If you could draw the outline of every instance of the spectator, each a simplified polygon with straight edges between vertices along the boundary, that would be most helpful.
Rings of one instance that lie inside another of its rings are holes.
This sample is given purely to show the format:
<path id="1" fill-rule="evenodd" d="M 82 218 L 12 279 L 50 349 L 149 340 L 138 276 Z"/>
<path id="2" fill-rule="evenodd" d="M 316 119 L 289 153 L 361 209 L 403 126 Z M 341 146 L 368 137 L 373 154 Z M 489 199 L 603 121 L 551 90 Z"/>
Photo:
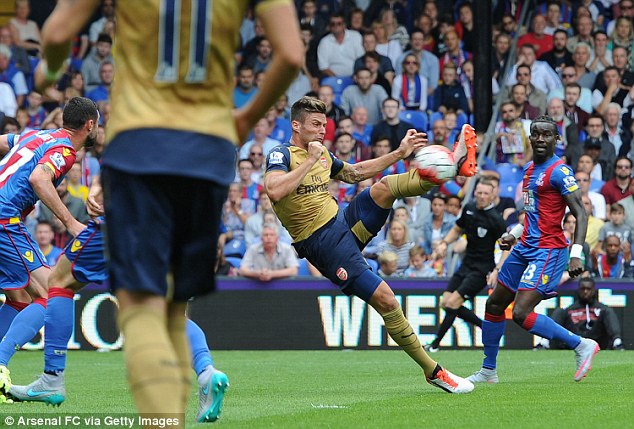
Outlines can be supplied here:
<path id="1" fill-rule="evenodd" d="M 394 66 L 403 52 L 403 50 L 398 40 L 391 40 L 387 37 L 385 26 L 379 21 L 374 21 L 371 26 L 371 30 L 375 36 L 376 40 L 376 52 L 390 59 L 392 66 Z"/>
<path id="2" fill-rule="evenodd" d="M 567 50 L 566 46 L 568 38 L 568 34 L 565 30 L 559 29 L 554 32 L 553 39 L 553 48 L 539 56 L 539 60 L 549 64 L 557 74 L 561 76 L 564 67 L 573 65 L 573 58 L 571 53 Z"/>
<path id="3" fill-rule="evenodd" d="M 586 213 L 588 216 L 588 224 L 585 241 L 588 245 L 590 249 L 594 248 L 598 242 L 599 232 L 604 223 L 604 221 L 598 218 L 593 215 L 593 206 L 591 201 L 589 197 L 586 195 L 582 196 L 582 200 Z"/>
<path id="4" fill-rule="evenodd" d="M 86 207 L 82 199 L 74 197 L 68 192 L 68 178 L 64 178 L 56 187 L 56 191 L 62 201 L 75 219 L 81 223 L 87 223 L 90 218 L 87 212 Z M 64 226 L 57 219 L 48 207 L 40 203 L 39 205 L 39 210 L 38 221 L 46 221 L 52 224 L 56 230 L 58 225 Z M 62 245 L 57 245 L 62 248 L 65 244 L 65 240 Z M 64 227 L 63 232 L 66 232 Z"/>
<path id="5" fill-rule="evenodd" d="M 576 298 L 572 305 L 564 309 L 560 308 L 555 309 L 551 316 L 553 320 L 576 335 L 595 340 L 603 350 L 613 349 L 618 350 L 623 350 L 623 345 L 621 337 L 621 330 L 616 314 L 613 309 L 599 302 L 594 279 L 585 277 L 579 280 Z M 555 341 L 541 340 L 540 345 L 545 348 L 561 349 L 566 348 L 565 344 Z"/>
<path id="6" fill-rule="evenodd" d="M 391 88 L 391 83 L 384 75 L 380 73 L 379 66 L 379 60 L 380 62 L 379 54 L 375 52 L 370 52 L 365 55 L 365 66 L 371 73 L 371 83 L 383 87 L 386 93 L 390 94 L 392 89 Z"/>
<path id="7" fill-rule="evenodd" d="M 262 229 L 261 243 L 249 246 L 241 262 L 240 269 L 240 275 L 264 282 L 282 278 L 296 276 L 298 272 L 298 268 L 299 264 L 293 248 L 289 245 L 279 241 L 278 228 L 276 224 L 265 224 Z"/>
<path id="8" fill-rule="evenodd" d="M 84 81 L 84 92 L 87 94 L 94 89 L 103 83 L 100 72 L 101 64 L 105 61 L 107 61 L 114 65 L 114 60 L 112 56 L 112 38 L 105 34 L 100 34 L 95 47 L 88 56 L 82 61 L 81 71 Z"/>
<path id="9" fill-rule="evenodd" d="M 243 64 L 249 65 L 252 69 L 254 74 L 256 74 L 261 71 L 265 71 L 268 67 L 272 60 L 272 50 L 270 41 L 264 36 L 257 37 L 256 48 L 256 54 L 246 58 L 243 60 Z"/>
<path id="10" fill-rule="evenodd" d="M 378 245 L 378 250 L 379 254 L 388 251 L 394 252 L 397 256 L 397 273 L 400 274 L 409 266 L 409 251 L 415 244 L 411 241 L 408 228 L 406 224 L 400 220 L 393 219 L 389 224 L 389 228 L 386 240 Z"/>
<path id="11" fill-rule="evenodd" d="M 468 104 L 464 90 L 458 79 L 457 67 L 450 63 L 444 66 L 442 73 L 443 83 L 438 86 L 434 92 L 434 109 L 445 114 L 449 109 L 459 113 L 469 114 L 469 109 Z"/>
<path id="12" fill-rule="evenodd" d="M 34 129 L 41 129 L 43 123 L 47 115 L 46 111 L 42 105 L 42 96 L 39 92 L 31 91 L 27 98 L 28 103 L 27 112 L 29 117 L 29 121 L 27 127 Z"/>
<path id="13" fill-rule="evenodd" d="M 622 205 L 618 203 L 614 203 L 610 207 L 609 221 L 603 225 L 599 233 L 599 240 L 596 245 L 592 250 L 593 257 L 605 253 L 604 248 L 604 243 L 607 237 L 614 235 L 618 236 L 621 241 L 623 250 L 627 247 L 632 245 L 633 239 L 633 229 L 624 224 L 625 216 L 625 211 Z"/>
<path id="14" fill-rule="evenodd" d="M 37 223 L 35 235 L 36 241 L 43 255 L 46 259 L 47 264 L 51 267 L 55 266 L 59 257 L 64 250 L 54 245 L 53 246 L 54 232 L 51 223 L 47 221 L 41 221 Z"/>
<path id="15" fill-rule="evenodd" d="M 502 32 L 509 35 L 512 38 L 516 36 L 517 30 L 517 23 L 513 15 L 507 13 L 503 17 L 501 23 L 502 27 Z"/>
<path id="16" fill-rule="evenodd" d="M 269 109 L 265 115 L 266 121 L 267 119 L 269 129 L 268 136 L 269 137 L 280 142 L 288 142 L 290 139 L 292 131 L 290 121 L 278 113 L 278 111 L 274 105 Z"/>
<path id="17" fill-rule="evenodd" d="M 336 123 L 338 123 L 342 117 L 346 115 L 345 111 L 340 107 L 334 103 L 334 93 L 332 87 L 328 85 L 321 85 L 318 91 L 318 97 L 321 101 L 325 103 L 326 107 L 326 117 L 333 120 Z"/>
<path id="18" fill-rule="evenodd" d="M 493 186 L 493 203 L 496 210 L 503 218 L 507 223 L 507 225 L 517 223 L 517 219 L 516 204 L 512 198 L 500 196 L 499 186 L 500 182 L 500 175 L 496 171 L 486 170 L 480 173 L 480 178 Z"/>
<path id="19" fill-rule="evenodd" d="M 397 99 L 405 110 L 419 110 L 425 112 L 427 109 L 428 87 L 428 82 L 426 77 L 420 74 L 420 67 L 418 58 L 413 54 L 407 54 L 403 60 L 402 64 L 403 74 L 397 74 L 392 85 L 392 98 Z"/>
<path id="20" fill-rule="evenodd" d="M 516 69 L 516 79 L 517 83 L 523 84 L 527 90 L 528 103 L 533 106 L 539 109 L 540 114 L 542 114 L 546 111 L 547 105 L 547 99 L 546 94 L 533 85 L 532 73 L 531 68 L 527 65 L 519 65 Z M 506 101 L 510 99 L 510 92 L 512 88 L 512 84 L 506 86 L 503 90 L 502 99 Z"/>
<path id="21" fill-rule="evenodd" d="M 432 125 L 431 133 L 433 138 L 431 143 L 437 145 L 445 146 L 448 150 L 452 148 L 451 144 L 449 140 L 449 132 L 444 119 L 437 119 Z"/>
<path id="22" fill-rule="evenodd" d="M 546 20 L 544 16 L 539 14 L 534 15 L 532 20 L 531 31 L 525 34 L 518 39 L 518 48 L 526 44 L 530 44 L 534 46 L 536 50 L 536 56 L 539 57 L 553 49 L 553 36 L 551 35 L 545 34 Z"/>
<path id="23" fill-rule="evenodd" d="M 608 139 L 605 134 L 605 130 L 603 117 L 597 113 L 590 116 L 586 129 L 588 136 L 584 145 L 586 154 L 590 155 L 595 163 L 595 167 L 593 171 L 592 177 L 598 177 L 598 172 L 601 172 L 600 180 L 607 181 L 613 177 L 614 173 L 613 169 L 616 158 L 616 152 L 614 146 Z"/>
<path id="24" fill-rule="evenodd" d="M 10 84 L 4 82 L 0 82 L 0 118 L 4 118 L 9 117 L 13 118 L 15 117 L 18 106 L 15 94 Z"/>
<path id="25" fill-rule="evenodd" d="M 11 29 L 13 39 L 17 46 L 24 48 L 32 56 L 39 56 L 41 36 L 39 27 L 35 21 L 28 19 L 31 12 L 29 0 L 15 0 L 15 16 L 9 20 L 9 25 Z"/>
<path id="26" fill-rule="evenodd" d="M 224 244 L 219 241 L 217 248 L 216 264 L 215 271 L 216 275 L 221 276 L 229 276 L 234 277 L 239 275 L 239 268 L 227 261 L 224 252 Z"/>
<path id="27" fill-rule="evenodd" d="M 449 231 L 454 226 L 456 218 L 445 211 L 446 198 L 443 194 L 437 193 L 432 196 L 431 203 L 431 211 L 424 221 L 423 224 L 423 241 L 422 245 L 426 253 L 432 253 L 434 243 L 441 240 Z"/>
<path id="28" fill-rule="evenodd" d="M 620 106 L 627 107 L 632 103 L 632 99 L 629 95 L 627 90 L 621 87 L 621 77 L 616 67 L 610 66 L 605 69 L 603 73 L 603 77 L 605 85 L 605 90 L 603 90 L 598 88 L 593 91 L 592 98 L 592 105 L 598 114 L 602 115 L 604 114 L 608 104 L 614 102 Z"/>
<path id="29" fill-rule="evenodd" d="M 570 252 L 572 245 L 574 242 L 574 232 L 576 225 L 576 218 L 569 212 L 564 215 L 563 222 L 563 231 L 565 237 L 570 244 L 569 247 Z M 583 242 L 582 249 L 581 260 L 584 267 L 584 271 L 581 275 L 582 277 L 589 276 L 593 269 L 593 262 L 590 248 L 586 242 Z M 569 273 L 565 271 L 560 282 L 561 285 L 571 279 Z"/>
<path id="30" fill-rule="evenodd" d="M 422 14 L 418 18 L 414 27 L 410 33 L 410 47 L 413 48 L 412 44 L 413 45 L 411 37 L 412 33 L 417 30 L 421 31 L 423 35 L 422 48 L 423 49 L 431 54 L 436 58 L 437 58 L 433 53 L 436 47 L 436 39 L 434 38 L 433 31 L 434 31 L 432 18 L 426 14 Z"/>
<path id="31" fill-rule="evenodd" d="M 626 48 L 628 61 L 631 67 L 632 44 L 634 41 L 634 32 L 632 26 L 631 18 L 627 17 L 620 17 L 616 19 L 615 29 L 611 36 L 610 48 L 619 47 Z"/>
<path id="32" fill-rule="evenodd" d="M 245 223 L 249 216 L 255 213 L 256 206 L 252 200 L 242 198 L 243 191 L 240 182 L 235 182 L 230 184 L 227 199 L 223 206 L 222 216 L 222 220 L 227 230 L 227 243 L 233 239 L 244 241 L 244 233 Z"/>
<path id="33" fill-rule="evenodd" d="M 319 38 L 326 32 L 327 25 L 327 21 L 322 16 L 317 14 L 317 0 L 304 0 L 301 2 L 300 15 L 300 25 L 310 25 L 312 28 L 316 37 Z"/>
<path id="34" fill-rule="evenodd" d="M 579 106 L 580 97 L 583 90 L 587 90 L 588 94 L 591 92 L 586 88 L 582 88 L 575 82 L 567 84 L 564 88 L 564 101 L 565 115 L 572 123 L 576 124 L 578 130 L 584 130 L 590 115 Z"/>
<path id="35" fill-rule="evenodd" d="M 539 108 L 530 104 L 528 100 L 527 92 L 527 88 L 524 84 L 518 83 L 513 85 L 511 91 L 511 100 L 515 106 L 516 111 L 520 119 L 528 120 L 532 120 L 541 114 L 540 113 Z"/>
<path id="36" fill-rule="evenodd" d="M 371 83 L 371 72 L 366 68 L 360 68 L 355 74 L 355 81 L 356 85 L 351 85 L 344 90 L 341 97 L 341 106 L 346 113 L 351 115 L 355 108 L 361 106 L 366 108 L 368 112 L 368 121 L 371 125 L 377 122 L 381 119 L 381 105 L 384 99 L 389 96 L 381 86 Z"/>
<path id="37" fill-rule="evenodd" d="M 10 26 L 6 26 L 0 27 L 0 43 L 8 47 L 11 52 L 11 64 L 25 75 L 29 75 L 33 73 L 27 51 L 22 47 L 18 46 L 15 42 Z"/>
<path id="38" fill-rule="evenodd" d="M 338 134 L 345 133 L 352 135 L 355 140 L 354 153 L 355 159 L 358 161 L 362 161 L 374 158 L 373 157 L 373 150 L 371 145 L 367 145 L 362 141 L 356 138 L 355 135 L 356 133 L 354 124 L 351 118 L 347 116 L 342 117 L 337 126 L 337 130 L 336 131 Z"/>
<path id="39" fill-rule="evenodd" d="M 89 28 L 89 41 L 92 46 L 96 46 L 100 34 L 104 33 L 104 28 L 107 22 L 115 19 L 115 9 L 114 0 L 103 0 L 101 6 L 101 17 L 92 23 Z"/>
<path id="40" fill-rule="evenodd" d="M 631 196 L 630 188 L 630 184 L 632 181 L 632 168 L 633 164 L 632 160 L 625 156 L 619 156 L 615 162 L 615 173 L 613 178 L 607 181 L 601 189 L 601 193 L 605 198 L 606 204 L 610 205 L 627 197 Z"/>
<path id="41" fill-rule="evenodd" d="M 564 87 L 560 87 L 553 90 L 548 93 L 548 100 L 555 98 L 565 99 L 564 96 L 567 87 L 576 85 L 579 86 L 579 94 L 576 95 L 574 105 L 577 106 L 589 115 L 593 111 L 592 104 L 592 90 L 588 88 L 582 87 L 577 83 L 577 78 L 576 69 L 572 66 L 566 66 L 562 72 L 562 76 Z M 578 129 L 582 129 L 581 125 Z"/>
<path id="42" fill-rule="evenodd" d="M 418 72 L 427 79 L 427 95 L 432 95 L 434 90 L 438 86 L 439 74 L 439 61 L 437 57 L 425 49 L 424 41 L 425 39 L 424 33 L 418 29 L 413 29 L 410 35 L 410 50 L 404 52 L 394 65 L 397 74 L 403 74 L 403 64 L 406 56 L 411 55 L 415 55 L 418 61 Z"/>
<path id="43" fill-rule="evenodd" d="M 492 54 L 492 64 L 493 77 L 501 85 L 503 76 L 500 74 L 507 64 L 511 42 L 511 37 L 506 33 L 502 32 L 495 37 L 494 48 Z"/>
<path id="44" fill-rule="evenodd" d="M 408 197 L 397 201 L 394 206 L 394 218 L 397 219 L 404 220 L 408 227 L 411 241 L 415 243 L 421 243 L 423 234 L 422 226 L 425 219 L 431 211 L 431 203 L 429 199 L 419 196 L 415 197 Z M 407 216 L 401 213 L 404 208 L 407 212 Z"/>
<path id="45" fill-rule="evenodd" d="M 562 30 L 566 32 L 566 35 L 568 35 L 570 28 L 570 24 L 566 22 L 562 22 L 561 4 L 557 1 L 549 0 L 547 6 L 546 14 L 545 16 L 546 22 L 546 26 L 543 33 L 555 36 L 557 30 Z"/>
<path id="46" fill-rule="evenodd" d="M 565 160 L 564 162 L 569 162 L 569 160 L 576 160 L 582 153 L 581 146 L 578 140 L 578 132 L 577 125 L 571 122 L 569 118 L 564 113 L 564 105 L 563 101 L 557 98 L 552 98 L 548 104 L 548 114 L 557 124 L 561 138 L 555 145 L 555 154 Z"/>
<path id="47" fill-rule="evenodd" d="M 469 53 L 473 53 L 474 51 L 476 36 L 474 28 L 475 25 L 473 13 L 473 9 L 471 3 L 465 2 L 458 6 L 459 19 L 455 26 L 459 38 L 462 42 L 462 48 Z"/>
<path id="48" fill-rule="evenodd" d="M 405 136 L 408 130 L 415 127 L 413 125 L 405 121 L 401 121 L 399 116 L 400 108 L 399 110 L 400 104 L 398 100 L 389 96 L 382 103 L 383 120 L 380 121 L 373 126 L 370 143 L 374 143 L 380 136 L 387 136 L 390 141 L 392 151 L 396 150 L 399 146 L 401 141 Z"/>
<path id="49" fill-rule="evenodd" d="M 594 40 L 592 36 L 593 27 L 593 23 L 591 17 L 587 16 L 582 16 L 577 19 L 576 28 L 576 35 L 572 37 L 568 40 L 567 47 L 569 51 L 574 52 L 575 48 L 579 42 L 583 42 L 588 44 L 592 48 L 594 48 Z"/>
<path id="50" fill-rule="evenodd" d="M 417 245 L 411 248 L 409 252 L 409 265 L 403 273 L 403 277 L 412 278 L 437 278 L 438 276 L 435 270 L 431 267 L 426 254 L 422 247 Z"/>
<path id="51" fill-rule="evenodd" d="M 349 25 L 348 27 L 352 30 L 358 31 L 361 35 L 370 31 L 364 24 L 365 18 L 365 14 L 364 10 L 357 7 L 352 9 L 349 14 Z"/>
<path id="52" fill-rule="evenodd" d="M 625 210 L 625 223 L 634 230 L 634 180 L 630 180 L 629 190 L 630 194 L 617 202 L 623 206 Z"/>
<path id="53" fill-rule="evenodd" d="M 593 33 L 594 43 L 594 49 L 589 60 L 588 61 L 587 66 L 590 71 L 596 74 L 602 71 L 607 67 L 612 66 L 612 53 L 611 49 L 608 49 L 608 36 L 603 30 L 599 30 Z"/>
<path id="54" fill-rule="evenodd" d="M 575 70 L 577 80 L 575 81 L 582 87 L 592 89 L 596 78 L 596 74 L 588 69 L 586 65 L 590 60 L 592 49 L 588 44 L 580 42 L 575 47 L 573 53 L 573 66 Z"/>
<path id="55" fill-rule="evenodd" d="M 370 31 L 363 34 L 363 47 L 365 51 L 364 55 L 356 59 L 354 65 L 354 72 L 361 68 L 367 67 L 366 62 L 367 54 L 374 53 L 378 55 L 379 67 L 378 72 L 384 76 L 388 82 L 392 83 L 394 76 L 394 66 L 389 58 L 376 52 L 377 42 L 376 35 Z"/>
<path id="56" fill-rule="evenodd" d="M 321 39 L 318 48 L 318 58 L 319 68 L 324 75 L 329 76 L 352 76 L 354 69 L 354 64 L 355 60 L 364 54 L 361 35 L 356 31 L 346 29 L 343 15 L 336 13 L 330 17 L 329 25 L 330 33 Z"/>
<path id="57" fill-rule="evenodd" d="M 74 163 L 67 175 L 67 191 L 72 197 L 81 199 L 85 204 L 88 197 L 89 192 L 89 188 L 85 185 L 82 184 L 82 170 L 81 161 L 79 161 Z"/>
<path id="58" fill-rule="evenodd" d="M 110 97 L 111 86 L 114 80 L 114 65 L 110 61 L 104 60 L 101 64 L 99 68 L 101 83 L 93 89 L 86 94 L 86 97 L 94 101 L 95 103 L 104 101 L 108 101 Z"/>
<path id="59" fill-rule="evenodd" d="M 3 120 L 1 125 L 0 134 L 6 134 L 10 133 L 15 134 L 19 134 L 20 125 L 15 118 L 7 116 L 5 116 L 4 120 Z"/>
<path id="60" fill-rule="evenodd" d="M 249 102 L 253 96 L 257 93 L 258 89 L 254 84 L 254 73 L 252 67 L 245 64 L 239 66 L 237 84 L 233 92 L 234 98 L 234 105 L 236 108 L 240 108 Z"/>
<path id="61" fill-rule="evenodd" d="M 604 249 L 605 253 L 597 255 L 596 259 L 594 276 L 601 278 L 619 279 L 622 278 L 630 278 L 634 277 L 634 265 L 632 261 L 632 253 L 630 244 L 626 242 L 623 246 L 621 240 L 617 235 L 606 236 L 604 244 Z"/>
<path id="62" fill-rule="evenodd" d="M 593 207 L 593 215 L 597 218 L 603 220 L 607 219 L 606 206 L 605 199 L 600 193 L 589 190 L 591 180 L 590 176 L 587 172 L 583 171 L 575 171 L 575 178 L 581 191 L 582 196 L 588 196 L 592 203 Z"/>
<path id="63" fill-rule="evenodd" d="M 444 39 L 446 50 L 440 58 L 439 64 L 440 68 L 440 75 L 443 76 L 443 81 L 445 80 L 443 72 L 446 65 L 450 64 L 450 63 L 454 65 L 459 77 L 462 73 L 461 68 L 464 62 L 472 58 L 472 54 L 460 48 L 460 39 L 457 33 L 454 29 L 451 29 L 445 33 Z"/>
<path id="64" fill-rule="evenodd" d="M 266 118 L 261 118 L 254 127 L 253 132 L 253 138 L 245 143 L 239 150 L 239 158 L 242 159 L 249 158 L 251 152 L 253 148 L 258 147 L 262 150 L 263 155 L 265 156 L 275 147 L 282 143 L 278 140 L 268 137 L 269 128 L 269 124 Z"/>
<path id="65" fill-rule="evenodd" d="M 352 134 L 355 139 L 362 142 L 366 146 L 370 146 L 371 135 L 374 126 L 370 124 L 368 114 L 368 109 L 363 106 L 358 106 L 353 109 L 351 117 L 353 124 L 353 130 Z"/>
<path id="66" fill-rule="evenodd" d="M 242 198 L 245 199 L 252 200 L 256 206 L 262 193 L 263 187 L 260 183 L 252 181 L 253 163 L 249 158 L 243 158 L 238 161 L 238 168 L 239 180 L 242 187 Z"/>
<path id="67" fill-rule="evenodd" d="M 518 62 L 511 71 L 507 80 L 506 85 L 512 85 L 518 82 L 517 69 L 522 65 L 527 65 L 530 69 L 530 82 L 535 88 L 539 89 L 542 93 L 547 94 L 553 89 L 563 86 L 556 72 L 545 62 L 536 60 L 536 52 L 533 45 L 527 44 L 519 48 Z M 526 84 L 528 82 L 519 82 Z M 530 92 L 529 97 L 530 100 Z"/>
<path id="68" fill-rule="evenodd" d="M 617 69 L 620 76 L 620 85 L 623 89 L 628 90 L 631 88 L 634 82 L 634 73 L 630 69 L 630 65 L 628 61 L 627 49 L 617 46 L 612 49 L 612 58 L 613 66 Z M 594 90 L 599 90 L 602 94 L 606 92 L 608 86 L 604 77 L 605 70 L 597 75 L 594 86 Z"/>
<path id="69" fill-rule="evenodd" d="M 585 154 L 581 155 L 577 161 L 575 171 L 582 171 L 590 174 L 591 180 L 591 188 L 594 189 L 603 186 L 604 183 L 601 178 L 601 167 L 598 163 L 593 160 L 592 156 Z M 597 186 L 598 183 L 601 186 Z"/>
<path id="70" fill-rule="evenodd" d="M 616 154 L 619 156 L 627 156 L 631 148 L 632 132 L 628 129 L 623 127 L 621 121 L 621 106 L 616 103 L 609 103 L 606 107 L 604 112 L 605 132 L 609 141 L 614 146 Z"/>
<path id="71" fill-rule="evenodd" d="M 519 119 L 513 102 L 504 102 L 501 107 L 502 120 L 496 124 L 495 131 L 497 147 L 496 163 L 503 163 L 508 162 L 523 166 L 532 159 L 532 150 L 528 138 L 530 134 L 530 121 Z"/>
<path id="72" fill-rule="evenodd" d="M 451 196 L 447 196 L 446 209 L 447 212 L 457 217 L 459 217 L 459 216 L 461 212 L 462 201 L 460 197 L 456 195 L 449 195 Z"/>
<path id="73" fill-rule="evenodd" d="M 0 83 L 3 82 L 10 85 L 16 98 L 17 105 L 20 106 L 24 105 L 25 98 L 28 93 L 28 88 L 24 74 L 13 65 L 11 63 L 12 54 L 10 48 L 5 45 L 0 44 Z"/>
<path id="74" fill-rule="evenodd" d="M 372 146 L 372 149 L 374 154 L 374 158 L 378 158 L 391 152 L 391 144 L 389 138 L 385 136 L 379 136 L 376 141 Z M 407 169 L 403 160 L 399 160 L 393 164 L 388 167 L 382 172 L 375 177 L 375 180 L 379 180 L 379 179 L 388 175 L 405 173 Z"/>
<path id="75" fill-rule="evenodd" d="M 616 23 L 617 18 L 621 16 L 629 17 L 631 20 L 634 15 L 634 1 L 630 0 L 620 0 L 617 7 L 614 7 L 614 19 L 609 22 L 606 27 L 606 31 L 608 35 L 612 35 L 614 31 Z"/>
<path id="76" fill-rule="evenodd" d="M 394 277 L 398 276 L 398 258 L 397 254 L 391 251 L 384 251 L 378 255 L 379 270 L 377 274 L 381 277 Z"/>
<path id="77" fill-rule="evenodd" d="M 400 44 L 401 52 L 405 49 L 409 41 L 409 35 L 406 29 L 403 25 L 400 25 L 394 10 L 388 6 L 381 11 L 379 15 L 379 20 L 383 26 L 386 36 L 389 41 L 396 41 Z M 396 2 L 392 2 L 393 4 L 397 4 Z"/>

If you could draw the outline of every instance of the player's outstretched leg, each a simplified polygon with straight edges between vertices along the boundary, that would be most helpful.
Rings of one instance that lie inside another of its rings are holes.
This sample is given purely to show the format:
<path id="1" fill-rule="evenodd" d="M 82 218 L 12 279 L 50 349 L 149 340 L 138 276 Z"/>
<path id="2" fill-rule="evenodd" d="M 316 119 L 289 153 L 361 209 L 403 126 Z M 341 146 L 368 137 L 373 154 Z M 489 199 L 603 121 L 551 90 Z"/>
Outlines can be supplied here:
<path id="1" fill-rule="evenodd" d="M 574 349 L 576 357 L 576 367 L 577 369 L 574 378 L 575 381 L 581 381 L 587 374 L 591 370 L 592 362 L 597 353 L 599 352 L 600 348 L 597 342 L 591 339 L 586 338 L 582 338 L 578 346 Z"/>
<path id="2" fill-rule="evenodd" d="M 59 406 L 64 402 L 66 395 L 64 379 L 64 372 L 53 375 L 46 373 L 41 374 L 35 381 L 28 385 L 24 386 L 15 385 L 10 388 L 9 393 L 10 397 L 19 401 L 28 402 L 42 402 L 48 405 Z"/>
<path id="3" fill-rule="evenodd" d="M 475 130 L 470 124 L 464 124 L 459 135 L 457 140 L 454 145 L 453 152 L 453 158 L 456 163 L 457 171 L 456 175 L 458 176 L 471 177 L 475 175 L 477 170 L 477 138 Z"/>
<path id="4" fill-rule="evenodd" d="M 213 366 L 213 361 L 207 343 L 205 335 L 201 328 L 189 318 L 187 321 L 187 334 L 191 348 L 192 366 L 198 378 L 199 390 L 199 398 L 197 418 L 197 422 L 214 422 L 219 418 L 222 408 L 225 392 L 229 385 L 229 381 L 227 377 L 223 372 L 216 370 Z"/>

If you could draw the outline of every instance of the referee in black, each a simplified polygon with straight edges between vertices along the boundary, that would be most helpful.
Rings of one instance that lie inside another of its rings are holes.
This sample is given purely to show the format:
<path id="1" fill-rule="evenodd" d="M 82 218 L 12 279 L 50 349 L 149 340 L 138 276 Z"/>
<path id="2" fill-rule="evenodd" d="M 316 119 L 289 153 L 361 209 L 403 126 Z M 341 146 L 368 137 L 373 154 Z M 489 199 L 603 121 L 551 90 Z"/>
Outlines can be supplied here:
<path id="1" fill-rule="evenodd" d="M 501 235 L 506 232 L 506 223 L 501 214 L 494 207 L 494 188 L 491 182 L 484 180 L 480 180 L 475 189 L 475 202 L 470 202 L 464 207 L 461 215 L 454 226 L 439 244 L 438 252 L 445 252 L 448 246 L 466 233 L 467 239 L 467 244 L 465 256 L 460 267 L 450 280 L 445 291 L 442 296 L 441 305 L 446 314 L 432 343 L 428 344 L 425 349 L 430 352 L 438 351 L 440 342 L 457 317 L 481 328 L 482 320 L 471 310 L 463 306 L 465 300 L 472 300 L 487 284 L 487 275 L 495 269 L 494 251 L 496 242 Z"/>

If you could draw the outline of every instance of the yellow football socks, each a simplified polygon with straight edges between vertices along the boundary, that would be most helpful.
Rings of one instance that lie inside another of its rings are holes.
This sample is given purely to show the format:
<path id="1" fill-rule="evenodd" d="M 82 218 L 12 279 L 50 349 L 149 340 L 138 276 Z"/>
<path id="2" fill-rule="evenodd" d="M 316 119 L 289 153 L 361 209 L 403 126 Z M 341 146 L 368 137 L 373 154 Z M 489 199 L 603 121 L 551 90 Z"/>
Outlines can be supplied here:
<path id="1" fill-rule="evenodd" d="M 405 173 L 387 176 L 387 182 L 389 190 L 395 198 L 402 198 L 423 195 L 435 186 L 437 186 L 434 183 L 422 180 L 416 169 L 412 169 Z"/>
<path id="2" fill-rule="evenodd" d="M 182 394 L 181 399 L 182 412 L 185 412 L 191 385 L 192 370 L 191 367 L 191 355 L 189 343 L 186 333 L 186 321 L 187 319 L 185 315 L 186 303 L 170 303 L 168 310 L 168 334 L 175 351 L 181 376 L 180 381 Z"/>
<path id="3" fill-rule="evenodd" d="M 386 329 L 390 336 L 414 361 L 420 365 L 427 377 L 431 376 L 437 364 L 436 362 L 429 357 L 422 347 L 417 336 L 414 332 L 410 324 L 404 316 L 402 310 L 399 306 L 398 308 L 382 315 Z"/>
<path id="4" fill-rule="evenodd" d="M 167 328 L 166 316 L 161 312 L 145 306 L 138 305 L 119 311 L 118 320 L 119 327 L 125 338 L 124 355 L 126 363 L 128 380 L 132 395 L 138 411 L 143 417 L 162 416 L 169 414 L 184 419 L 184 411 L 182 407 L 182 375 L 178 363 L 178 359 L 171 343 Z"/>

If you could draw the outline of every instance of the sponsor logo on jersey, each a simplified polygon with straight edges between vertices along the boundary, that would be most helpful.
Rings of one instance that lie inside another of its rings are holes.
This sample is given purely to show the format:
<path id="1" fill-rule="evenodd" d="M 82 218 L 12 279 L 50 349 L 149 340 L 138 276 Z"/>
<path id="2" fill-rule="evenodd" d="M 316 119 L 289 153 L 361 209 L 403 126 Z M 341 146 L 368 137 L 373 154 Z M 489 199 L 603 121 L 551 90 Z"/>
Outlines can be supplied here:
<path id="1" fill-rule="evenodd" d="M 316 193 L 324 192 L 328 192 L 328 185 L 329 184 L 326 183 L 322 184 L 306 185 L 300 184 L 296 191 L 297 195 L 302 195 Z"/>
<path id="2" fill-rule="evenodd" d="M 574 176 L 568 176 L 564 177 L 563 181 L 565 189 L 569 192 L 573 192 L 578 189 L 578 185 Z"/>
<path id="3" fill-rule="evenodd" d="M 339 267 L 336 272 L 336 276 L 341 280 L 343 281 L 347 280 L 348 276 L 348 274 L 346 270 L 342 267 Z"/>
<path id="4" fill-rule="evenodd" d="M 270 165 L 273 164 L 282 164 L 283 162 L 283 153 L 279 152 L 271 152 L 269 155 L 269 159 L 268 161 Z"/>
<path id="5" fill-rule="evenodd" d="M 81 241 L 77 240 L 74 240 L 72 245 L 71 248 L 71 252 L 75 252 L 80 249 L 82 245 Z"/>
<path id="6" fill-rule="evenodd" d="M 34 256 L 32 252 L 30 251 L 26 251 L 23 256 L 24 256 L 24 258 L 28 260 L 28 261 L 32 263 L 34 259 Z"/>
<path id="7" fill-rule="evenodd" d="M 50 158 L 50 159 L 52 163 L 56 168 L 56 169 L 61 170 L 66 164 L 65 158 L 62 154 L 57 152 L 58 153 L 53 153 Z"/>

